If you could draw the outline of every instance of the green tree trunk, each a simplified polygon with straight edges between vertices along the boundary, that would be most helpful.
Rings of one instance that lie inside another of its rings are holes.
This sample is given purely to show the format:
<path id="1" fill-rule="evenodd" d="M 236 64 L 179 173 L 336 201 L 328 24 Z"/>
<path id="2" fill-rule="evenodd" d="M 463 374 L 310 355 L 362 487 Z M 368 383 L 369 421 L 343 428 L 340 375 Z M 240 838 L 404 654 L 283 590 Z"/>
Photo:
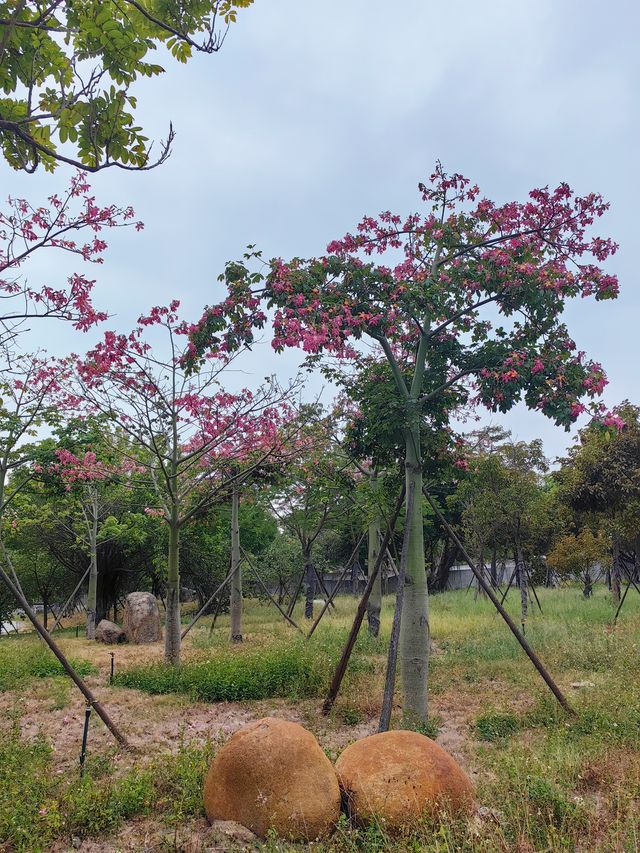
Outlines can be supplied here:
<path id="1" fill-rule="evenodd" d="M 239 494 L 238 489 L 234 487 L 232 494 L 231 509 L 231 569 L 232 573 L 230 591 L 230 605 L 231 625 L 230 638 L 232 642 L 242 642 L 242 609 L 243 605 L 242 594 L 242 573 L 240 549 L 239 516 Z"/>
<path id="2" fill-rule="evenodd" d="M 621 594 L 621 577 L 620 554 L 620 546 L 618 534 L 614 534 L 613 541 L 612 571 L 611 574 L 611 589 L 613 602 L 619 605 Z"/>
<path id="3" fill-rule="evenodd" d="M 382 569 L 376 576 L 367 605 L 367 617 L 369 633 L 376 637 L 379 635 L 381 606 L 382 602 Z M 368 535 L 368 574 L 372 572 L 378 558 L 380 542 L 380 527 L 379 518 L 369 524 Z"/>
<path id="4" fill-rule="evenodd" d="M 306 582 L 305 613 L 304 611 L 305 619 L 313 619 L 313 614 L 314 602 L 316 591 L 316 576 L 314 566 L 312 560 L 310 547 L 305 547 L 304 554 L 304 574 Z"/>
<path id="5" fill-rule="evenodd" d="M 179 563 L 179 525 L 177 515 L 177 507 L 172 506 L 172 517 L 169 524 L 169 539 L 166 592 L 165 635 L 165 663 L 178 666 L 180 663 L 181 630 L 180 617 L 180 586 Z"/>
<path id="6" fill-rule="evenodd" d="M 422 506 L 422 467 L 420 455 L 420 438 L 419 427 L 407 434 L 406 445 L 406 485 L 408 494 L 413 481 L 415 495 L 411 517 L 404 520 L 409 526 L 408 554 L 400 635 L 400 650 L 401 681 L 403 696 L 403 715 L 408 725 L 426 721 L 428 708 L 428 668 L 430 644 L 428 610 L 428 595 L 425 560 Z"/>
<path id="7" fill-rule="evenodd" d="M 516 577 L 520 592 L 521 606 L 521 621 L 524 625 L 528 614 L 528 590 L 527 579 L 524 560 L 520 544 L 517 542 L 514 555 L 516 562 Z"/>
<path id="8" fill-rule="evenodd" d="M 95 637 L 97 602 L 98 567 L 97 560 L 98 509 L 98 502 L 97 491 L 93 489 L 91 495 L 91 513 L 89 529 L 90 561 L 90 567 L 88 591 L 87 606 L 87 618 L 86 633 L 87 639 L 93 640 Z"/>

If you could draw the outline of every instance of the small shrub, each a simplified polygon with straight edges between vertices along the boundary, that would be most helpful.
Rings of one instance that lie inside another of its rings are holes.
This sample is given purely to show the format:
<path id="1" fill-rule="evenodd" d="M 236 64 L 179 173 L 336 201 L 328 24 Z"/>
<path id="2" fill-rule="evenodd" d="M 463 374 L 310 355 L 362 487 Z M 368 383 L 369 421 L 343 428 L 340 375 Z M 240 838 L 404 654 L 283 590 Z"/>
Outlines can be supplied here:
<path id="1" fill-rule="evenodd" d="M 556 826 L 561 826 L 566 819 L 575 815 L 576 805 L 567 800 L 556 786 L 546 779 L 536 776 L 528 776 L 526 784 L 526 794 L 530 804 L 546 822 Z"/>
<path id="2" fill-rule="evenodd" d="M 204 747 L 193 744 L 181 744 L 177 754 L 169 759 L 160 759 L 155 762 L 152 768 L 156 789 L 157 807 L 167 809 L 167 822 L 180 825 L 187 816 L 200 816 L 204 814 L 203 793 L 203 782 L 214 754 L 214 745 L 209 741 Z"/>
<path id="3" fill-rule="evenodd" d="M 518 718 L 511 714 L 507 713 L 502 714 L 493 712 L 489 712 L 478 717 L 475 723 L 475 731 L 481 739 L 490 742 L 496 742 L 505 741 L 519 730 L 520 724 Z"/>
<path id="4" fill-rule="evenodd" d="M 19 851 L 32 851 L 38 853 L 48 848 L 61 824 L 53 795 L 52 783 L 47 772 L 51 750 L 44 740 L 40 739 L 30 742 L 21 737 L 19 723 L 15 720 L 9 730 L 4 732 L 0 742 L 0 845 Z"/>
<path id="5" fill-rule="evenodd" d="M 361 722 L 362 716 L 359 710 L 353 707 L 348 706 L 341 709 L 340 714 L 342 721 L 345 725 L 354 726 Z"/>
<path id="6" fill-rule="evenodd" d="M 104 779 L 99 782 L 85 775 L 79 783 L 69 786 L 61 804 L 64 815 L 64 827 L 67 832 L 82 837 L 103 833 L 114 830 L 124 821 L 135 815 L 147 813 L 155 800 L 153 780 L 149 772 L 132 771 L 123 777 L 113 781 Z"/>

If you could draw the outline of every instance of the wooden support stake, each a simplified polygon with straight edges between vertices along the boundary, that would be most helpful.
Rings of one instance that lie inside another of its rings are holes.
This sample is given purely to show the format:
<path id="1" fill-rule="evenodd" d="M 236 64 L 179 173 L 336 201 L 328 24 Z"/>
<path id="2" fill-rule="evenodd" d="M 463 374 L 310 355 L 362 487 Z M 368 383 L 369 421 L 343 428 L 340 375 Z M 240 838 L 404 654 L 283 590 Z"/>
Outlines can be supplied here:
<path id="1" fill-rule="evenodd" d="M 232 569 L 223 581 L 211 596 L 210 596 L 189 625 L 184 630 L 181 634 L 181 639 L 184 639 L 205 612 L 213 600 L 231 579 L 234 573 Z"/>
<path id="2" fill-rule="evenodd" d="M 330 687 L 322 707 L 323 714 L 328 714 L 332 707 L 338 694 L 354 646 L 365 614 L 368 601 L 377 575 L 385 558 L 386 549 L 392 537 L 397 519 L 403 504 L 406 488 L 404 484 L 395 506 L 380 549 L 376 563 L 369 575 L 368 581 L 358 606 L 350 633 L 333 676 Z"/>
<path id="3" fill-rule="evenodd" d="M 358 541 L 333 590 L 330 596 L 325 603 L 320 613 L 314 622 L 307 635 L 307 640 L 311 637 L 320 621 L 337 593 L 347 573 L 352 566 L 358 554 L 360 546 L 366 534 L 363 532 Z"/>
<path id="4" fill-rule="evenodd" d="M 244 559 L 253 573 L 261 587 L 268 597 L 288 623 L 298 630 L 303 636 L 305 636 L 304 632 L 296 622 L 287 614 L 274 597 L 273 597 L 254 566 L 248 556 L 245 550 L 241 546 L 241 551 Z"/>
<path id="5" fill-rule="evenodd" d="M 395 686 L 398 647 L 399 641 L 408 551 L 410 527 L 409 521 L 412 515 L 414 499 L 415 484 L 412 479 L 407 495 L 406 510 L 405 517 L 406 517 L 399 571 L 397 583 L 396 601 L 389 648 L 383 700 L 378 729 L 379 733 L 388 731 L 390 723 Z"/>
<path id="6" fill-rule="evenodd" d="M 569 714 L 575 715 L 576 713 L 525 638 L 511 618 L 474 564 L 459 538 L 443 516 L 440 510 L 428 491 L 423 486 L 423 493 L 441 523 L 457 545 L 469 566 L 476 576 L 480 584 L 490 599 L 545 682 L 560 704 Z"/>
<path id="7" fill-rule="evenodd" d="M 291 618 L 304 581 L 305 573 L 304 569 L 301 574 L 296 588 L 287 610 L 287 615 Z"/>
<path id="8" fill-rule="evenodd" d="M 53 624 L 50 633 L 53 633 L 58 626 L 66 611 L 74 599 L 82 584 L 88 575 L 91 569 L 91 564 L 88 567 L 73 591 L 63 606 Z"/>
<path id="9" fill-rule="evenodd" d="M 2 567 L 0 565 L 0 577 L 12 593 L 41 637 L 57 658 L 65 671 L 73 681 L 84 696 L 90 706 L 94 708 L 111 733 L 121 746 L 125 748 L 130 748 L 128 741 L 113 722 L 106 711 L 83 680 L 75 671 L 57 644 L 46 629 L 41 625 L 23 593 L 15 585 Z"/>
<path id="10" fill-rule="evenodd" d="M 325 604 L 328 600 L 331 606 L 335 611 L 335 604 L 333 603 L 332 596 L 329 596 L 329 594 L 323 579 L 316 567 L 314 563 L 312 563 L 313 570 L 317 580 L 325 597 Z"/>

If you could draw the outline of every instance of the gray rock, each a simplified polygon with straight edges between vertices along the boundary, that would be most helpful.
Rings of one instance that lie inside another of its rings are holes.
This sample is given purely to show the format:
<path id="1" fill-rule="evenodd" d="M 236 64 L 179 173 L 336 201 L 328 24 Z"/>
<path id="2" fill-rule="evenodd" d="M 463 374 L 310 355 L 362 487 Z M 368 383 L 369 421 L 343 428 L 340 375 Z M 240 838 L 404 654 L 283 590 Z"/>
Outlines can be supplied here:
<path id="1" fill-rule="evenodd" d="M 157 642 L 163 637 L 160 622 L 160 616 L 157 602 L 153 594 L 146 592 L 133 592 L 126 596 L 125 604 L 124 627 L 128 640 L 135 644 L 143 644 Z"/>
<path id="2" fill-rule="evenodd" d="M 127 636 L 123 628 L 122 628 L 115 623 L 103 618 L 98 624 L 95 631 L 95 640 L 107 644 L 117 644 L 127 642 Z"/>
<path id="3" fill-rule="evenodd" d="M 233 821 L 224 821 L 220 820 L 212 822 L 210 831 L 208 835 L 207 841 L 214 840 L 218 842 L 231 840 L 246 844 L 252 844 L 257 840 L 257 836 L 250 830 L 242 825 Z"/>

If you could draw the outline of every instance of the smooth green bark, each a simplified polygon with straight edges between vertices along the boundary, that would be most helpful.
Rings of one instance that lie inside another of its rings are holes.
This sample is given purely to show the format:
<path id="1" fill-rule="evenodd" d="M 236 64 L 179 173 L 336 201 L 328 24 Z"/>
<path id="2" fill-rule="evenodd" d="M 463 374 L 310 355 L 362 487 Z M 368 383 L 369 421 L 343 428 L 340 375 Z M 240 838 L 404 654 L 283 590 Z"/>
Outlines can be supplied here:
<path id="1" fill-rule="evenodd" d="M 90 507 L 91 515 L 88 521 L 88 526 L 90 553 L 90 566 L 87 605 L 87 618 L 86 633 L 87 639 L 93 640 L 95 636 L 97 605 L 97 592 L 98 574 L 97 551 L 98 517 L 98 497 L 96 489 L 91 489 L 91 502 Z"/>
<path id="2" fill-rule="evenodd" d="M 424 540 L 421 494 L 423 482 L 418 431 L 407 435 L 406 450 L 406 485 L 408 494 L 412 484 L 415 497 L 410 517 L 405 519 L 405 524 L 409 525 L 409 537 L 407 549 L 407 562 L 399 648 L 402 690 L 404 699 L 403 714 L 406 723 L 410 725 L 426 721 L 428 710 L 428 670 L 430 643 L 428 611 L 428 594 L 425 565 Z"/>
<path id="3" fill-rule="evenodd" d="M 173 508 L 171 520 L 169 524 L 169 545 L 168 549 L 166 610 L 165 617 L 165 662 L 174 665 L 179 665 L 180 661 L 181 636 L 180 615 L 180 586 L 179 563 L 179 526 L 177 516 L 177 508 Z"/>
<path id="4" fill-rule="evenodd" d="M 242 571 L 240 549 L 239 516 L 239 494 L 238 489 L 234 487 L 232 492 L 231 511 L 231 567 L 232 575 L 230 583 L 230 609 L 231 623 L 230 638 L 232 642 L 242 642 L 242 611 L 243 607 L 242 580 Z"/>

